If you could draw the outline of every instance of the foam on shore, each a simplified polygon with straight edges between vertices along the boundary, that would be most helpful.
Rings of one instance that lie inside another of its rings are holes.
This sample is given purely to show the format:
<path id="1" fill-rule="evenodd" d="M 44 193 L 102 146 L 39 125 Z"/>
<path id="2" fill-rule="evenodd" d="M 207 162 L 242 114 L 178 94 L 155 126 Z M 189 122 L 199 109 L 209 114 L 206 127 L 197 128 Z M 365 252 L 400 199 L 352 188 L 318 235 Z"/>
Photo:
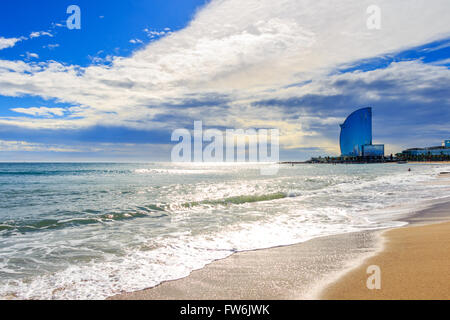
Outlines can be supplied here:
<path id="1" fill-rule="evenodd" d="M 225 259 L 213 262 L 202 269 L 192 272 L 187 278 L 165 282 L 156 287 L 145 290 L 117 295 L 109 299 L 130 299 L 134 300 L 173 299 L 178 300 L 187 299 L 316 299 L 325 297 L 324 293 L 331 284 L 343 279 L 354 270 L 362 266 L 386 249 L 386 238 L 382 235 L 387 231 L 371 230 L 316 238 L 303 243 L 282 247 L 237 253 Z M 446 221 L 450 218 L 450 212 L 444 210 L 450 206 L 450 198 L 433 205 L 410 216 L 407 222 L 418 225 L 426 223 Z"/>

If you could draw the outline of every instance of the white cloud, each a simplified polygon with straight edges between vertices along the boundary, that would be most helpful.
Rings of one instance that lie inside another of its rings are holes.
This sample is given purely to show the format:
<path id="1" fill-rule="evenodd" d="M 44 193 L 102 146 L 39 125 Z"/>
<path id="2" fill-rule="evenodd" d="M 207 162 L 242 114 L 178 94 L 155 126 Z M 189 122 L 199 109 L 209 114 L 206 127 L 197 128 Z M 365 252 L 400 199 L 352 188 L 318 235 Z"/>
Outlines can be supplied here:
<path id="1" fill-rule="evenodd" d="M 169 28 L 165 28 L 163 31 L 159 31 L 151 30 L 147 28 L 146 27 L 143 31 L 147 34 L 148 37 L 152 39 L 155 38 L 161 37 L 170 33 L 170 29 Z"/>
<path id="2" fill-rule="evenodd" d="M 53 37 L 53 36 L 50 32 L 44 31 L 40 31 L 36 32 L 32 32 L 29 36 L 31 39 L 34 38 L 40 37 L 42 36 L 46 36 Z"/>
<path id="3" fill-rule="evenodd" d="M 58 145 L 53 145 L 38 143 L 32 143 L 24 141 L 14 141 L 0 140 L 0 151 L 4 152 L 6 151 L 10 152 L 13 151 L 18 152 L 16 151 L 39 152 L 79 152 L 79 150 Z"/>
<path id="4" fill-rule="evenodd" d="M 33 59 L 31 58 L 38 59 L 39 57 L 39 55 L 35 53 L 26 52 L 26 55 L 27 59 Z"/>
<path id="5" fill-rule="evenodd" d="M 51 50 L 56 49 L 54 48 L 60 47 L 60 44 L 47 44 L 49 45 L 44 45 L 43 48 L 47 48 Z"/>
<path id="6" fill-rule="evenodd" d="M 30 108 L 14 108 L 10 110 L 12 111 L 24 114 L 36 116 L 55 116 L 53 115 L 59 116 L 63 116 L 65 111 L 66 110 L 62 108 L 58 108 L 38 107 L 32 107 Z"/>
<path id="7" fill-rule="evenodd" d="M 92 62 L 92 63 L 96 65 L 101 64 L 110 63 L 114 60 L 114 56 L 110 55 L 106 55 L 105 57 L 95 56 L 88 56 L 88 57 Z M 99 52 L 98 54 L 102 53 L 103 52 Z"/>
<path id="8" fill-rule="evenodd" d="M 46 63 L 26 63 L 18 61 L 0 61 L 0 94 L 8 96 L 34 95 L 80 106 L 72 111 L 70 119 L 54 119 L 2 118 L 0 123 L 37 128 L 79 128 L 97 124 L 116 125 L 147 129 L 169 128 L 180 123 L 158 122 L 158 116 L 177 114 L 185 119 L 206 119 L 209 125 L 224 123 L 231 124 L 261 118 L 260 111 L 251 106 L 252 101 L 283 95 L 317 92 L 330 95 L 337 89 L 319 85 L 320 80 L 301 88 L 296 87 L 283 91 L 278 90 L 286 85 L 312 79 L 325 79 L 335 66 L 429 42 L 449 35 L 450 3 L 446 0 L 427 1 L 423 0 L 378 0 L 382 13 L 382 30 L 370 30 L 366 29 L 366 9 L 373 1 L 359 0 L 279 0 L 216 0 L 204 7 L 186 28 L 177 32 L 144 30 L 151 37 L 167 35 L 137 51 L 130 57 L 108 57 L 109 65 L 102 65 L 102 58 L 92 58 L 94 65 L 84 68 L 51 61 Z M 226 110 L 214 105 L 214 101 L 203 107 L 168 109 L 167 106 L 221 95 L 230 99 Z M 266 109 L 268 117 L 294 126 L 296 122 L 283 120 L 286 115 L 280 108 Z M 306 120 L 299 135 L 314 136 L 314 130 L 308 130 Z"/>
<path id="9" fill-rule="evenodd" d="M 53 151 L 52 162 L 56 159 L 64 161 L 68 161 L 73 162 L 75 158 L 78 161 L 87 161 L 92 160 L 91 153 L 95 153 L 98 159 L 103 159 L 108 160 L 112 159 L 130 162 L 142 159 L 145 161 L 158 155 L 159 159 L 165 161 L 171 160 L 166 155 L 170 155 L 172 145 L 168 144 L 141 144 L 101 143 L 94 144 L 90 143 L 77 144 L 70 146 L 55 144 L 30 142 L 17 140 L 16 141 L 0 140 L 0 158 L 3 161 L 23 161 L 25 158 L 28 161 L 37 161 L 48 160 L 47 156 L 41 157 L 35 153 L 47 154 Z M 21 156 L 16 159 L 8 152 L 20 152 Z M 67 152 L 67 158 L 63 155 Z M 26 157 L 23 153 L 27 153 Z"/>
<path id="10" fill-rule="evenodd" d="M 23 37 L 15 38 L 8 38 L 0 37 L 0 50 L 11 47 L 13 47 L 19 42 L 25 40 L 29 39 L 28 38 L 21 36 Z M 41 32 L 32 32 L 29 37 L 30 39 L 35 38 L 42 36 L 47 36 L 54 37 L 51 33 L 43 31 L 39 31 Z"/>
<path id="11" fill-rule="evenodd" d="M 16 44 L 17 43 L 25 39 L 23 38 L 8 38 L 0 37 L 0 50 L 11 47 L 14 47 Z"/>
<path id="12" fill-rule="evenodd" d="M 129 42 L 133 44 L 141 44 L 144 42 L 142 40 L 138 39 L 131 39 Z"/>
<path id="13" fill-rule="evenodd" d="M 450 58 L 446 58 L 446 59 L 439 60 L 432 63 L 434 65 L 446 65 L 450 64 Z"/>
<path id="14" fill-rule="evenodd" d="M 64 27 L 67 26 L 61 23 L 52 23 L 52 27 L 53 29 L 57 27 Z"/>

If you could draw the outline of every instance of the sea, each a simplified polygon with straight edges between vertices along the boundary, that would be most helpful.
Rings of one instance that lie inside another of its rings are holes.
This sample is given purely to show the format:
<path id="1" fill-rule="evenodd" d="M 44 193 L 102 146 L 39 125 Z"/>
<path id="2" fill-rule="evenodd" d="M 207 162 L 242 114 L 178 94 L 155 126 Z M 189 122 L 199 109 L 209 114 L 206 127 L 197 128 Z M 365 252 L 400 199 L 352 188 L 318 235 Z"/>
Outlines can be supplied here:
<path id="1" fill-rule="evenodd" d="M 268 165 L 251 163 L 180 164 L 156 163 L 0 163 L 0 299 L 103 299 L 118 293 L 136 291 L 154 286 L 164 281 L 182 278 L 216 260 L 225 258 L 236 252 L 300 243 L 318 237 L 367 230 L 381 229 L 405 225 L 400 219 L 432 202 L 444 199 L 450 195 L 448 186 L 434 182 L 441 171 L 450 171 L 450 165 L 420 164 L 363 164 L 335 165 L 319 164 L 281 165 L 276 175 L 269 176 L 261 175 L 261 168 Z"/>

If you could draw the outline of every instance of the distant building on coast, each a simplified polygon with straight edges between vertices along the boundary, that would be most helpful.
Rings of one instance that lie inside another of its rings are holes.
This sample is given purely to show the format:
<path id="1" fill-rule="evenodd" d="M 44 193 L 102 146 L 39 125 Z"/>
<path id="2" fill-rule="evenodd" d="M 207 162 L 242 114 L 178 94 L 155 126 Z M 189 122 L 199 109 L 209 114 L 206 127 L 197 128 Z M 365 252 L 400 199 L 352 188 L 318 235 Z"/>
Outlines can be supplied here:
<path id="1" fill-rule="evenodd" d="M 340 125 L 341 131 L 339 141 L 340 142 L 341 156 L 337 157 L 321 157 L 313 158 L 306 163 L 377 163 L 392 162 L 396 160 L 391 156 L 385 159 L 385 151 L 384 144 L 372 144 L 372 108 L 368 107 L 357 110 L 350 114 L 344 122 L 344 123 Z"/>
<path id="2" fill-rule="evenodd" d="M 378 144 L 376 145 L 372 144 L 372 108 L 366 108 L 360 109 L 350 114 L 343 124 L 341 124 L 340 142 L 341 156 L 344 157 L 384 157 L 384 144 Z"/>
<path id="3" fill-rule="evenodd" d="M 318 157 L 312 158 L 306 163 L 379 163 L 394 162 L 413 161 L 450 161 L 450 140 L 444 140 L 441 146 L 430 147 L 426 148 L 414 148 L 405 150 L 401 153 L 385 157 L 385 149 L 384 144 L 372 144 L 372 108 L 368 107 L 357 110 L 350 114 L 341 126 L 340 141 L 341 156 L 337 157 Z"/>
<path id="4" fill-rule="evenodd" d="M 441 146 L 430 147 L 422 148 L 413 148 L 405 150 L 400 154 L 398 154 L 399 157 L 412 160 L 420 160 L 424 159 L 433 160 L 447 160 L 447 158 L 450 158 L 450 140 L 445 140 Z"/>

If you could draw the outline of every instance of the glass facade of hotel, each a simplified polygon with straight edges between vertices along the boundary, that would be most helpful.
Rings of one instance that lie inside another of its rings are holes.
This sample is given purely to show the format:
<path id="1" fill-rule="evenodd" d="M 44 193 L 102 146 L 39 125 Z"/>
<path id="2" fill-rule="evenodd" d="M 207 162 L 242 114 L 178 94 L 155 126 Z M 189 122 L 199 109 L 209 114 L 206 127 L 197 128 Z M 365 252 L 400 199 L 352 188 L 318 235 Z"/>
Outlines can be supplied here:
<path id="1" fill-rule="evenodd" d="M 384 151 L 384 145 L 380 144 L 376 145 L 363 145 L 362 148 L 362 155 L 365 157 L 379 157 L 384 156 L 385 152 Z"/>
<path id="2" fill-rule="evenodd" d="M 363 146 L 372 144 L 372 108 L 363 108 L 352 113 L 341 126 L 340 143 L 341 152 L 342 156 L 363 156 Z"/>

